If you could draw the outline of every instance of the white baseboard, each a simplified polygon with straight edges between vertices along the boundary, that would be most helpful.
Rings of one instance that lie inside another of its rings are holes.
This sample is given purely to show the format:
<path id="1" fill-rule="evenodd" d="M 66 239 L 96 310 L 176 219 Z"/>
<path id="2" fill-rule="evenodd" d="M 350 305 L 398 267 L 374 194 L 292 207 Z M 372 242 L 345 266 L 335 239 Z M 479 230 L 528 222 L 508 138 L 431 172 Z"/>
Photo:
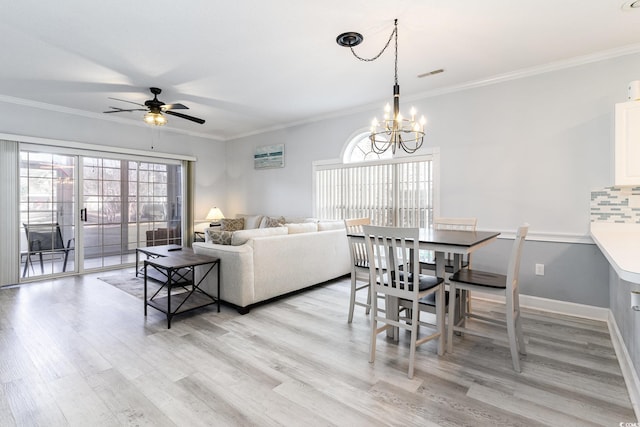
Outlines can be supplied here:
<path id="1" fill-rule="evenodd" d="M 527 295 L 520 294 L 520 305 L 525 308 L 529 308 L 544 311 L 567 315 L 595 320 L 608 321 L 610 310 L 607 308 L 592 306 L 557 300 L 550 299 Z M 478 292 L 473 292 L 473 298 L 485 299 L 505 303 L 504 297 L 487 294 L 482 294 Z"/>
<path id="2" fill-rule="evenodd" d="M 624 342 L 612 312 L 609 308 L 598 307 L 526 295 L 520 295 L 520 305 L 524 308 L 530 308 L 544 311 L 607 322 L 612 342 L 621 370 L 637 420 L 640 422 L 640 379 L 631 359 L 630 355 Z M 473 292 L 473 298 L 489 300 L 504 303 L 504 297 Z"/>

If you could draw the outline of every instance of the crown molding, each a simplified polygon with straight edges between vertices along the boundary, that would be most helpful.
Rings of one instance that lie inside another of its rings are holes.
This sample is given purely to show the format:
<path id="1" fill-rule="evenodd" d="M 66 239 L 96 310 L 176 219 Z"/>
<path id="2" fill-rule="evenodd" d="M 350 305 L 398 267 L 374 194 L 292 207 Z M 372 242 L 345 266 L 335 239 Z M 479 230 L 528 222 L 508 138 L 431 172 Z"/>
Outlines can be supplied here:
<path id="1" fill-rule="evenodd" d="M 404 98 L 408 100 L 414 100 L 428 98 L 444 94 L 482 87 L 509 81 L 566 69 L 624 56 L 640 53 L 640 43 L 622 47 L 567 59 L 505 73 L 478 80 L 468 82 L 453 86 L 448 87 L 406 96 Z"/>

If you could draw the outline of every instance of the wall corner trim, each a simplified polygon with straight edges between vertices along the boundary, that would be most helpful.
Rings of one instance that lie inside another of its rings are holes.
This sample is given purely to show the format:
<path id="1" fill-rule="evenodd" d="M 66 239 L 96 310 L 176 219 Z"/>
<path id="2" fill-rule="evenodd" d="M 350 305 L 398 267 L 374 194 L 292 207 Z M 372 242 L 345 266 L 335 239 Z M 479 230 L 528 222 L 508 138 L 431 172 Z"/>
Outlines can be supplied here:
<path id="1" fill-rule="evenodd" d="M 637 420 L 640 420 L 640 380 L 637 372 L 633 365 L 630 355 L 624 342 L 612 312 L 609 310 L 608 324 L 611 338 L 614 349 L 626 384 L 629 395 Z"/>

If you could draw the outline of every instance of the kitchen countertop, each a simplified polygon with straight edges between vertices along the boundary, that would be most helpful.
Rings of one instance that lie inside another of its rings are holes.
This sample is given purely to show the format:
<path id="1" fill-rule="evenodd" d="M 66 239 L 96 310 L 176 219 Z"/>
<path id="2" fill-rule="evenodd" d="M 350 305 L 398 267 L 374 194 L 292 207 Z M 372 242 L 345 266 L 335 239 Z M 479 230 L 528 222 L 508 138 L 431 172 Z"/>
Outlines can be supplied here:
<path id="1" fill-rule="evenodd" d="M 626 281 L 636 283 L 640 283 L 640 224 L 599 223 L 595 222 L 591 224 L 591 235 L 594 241 L 605 256 L 620 278 Z"/>

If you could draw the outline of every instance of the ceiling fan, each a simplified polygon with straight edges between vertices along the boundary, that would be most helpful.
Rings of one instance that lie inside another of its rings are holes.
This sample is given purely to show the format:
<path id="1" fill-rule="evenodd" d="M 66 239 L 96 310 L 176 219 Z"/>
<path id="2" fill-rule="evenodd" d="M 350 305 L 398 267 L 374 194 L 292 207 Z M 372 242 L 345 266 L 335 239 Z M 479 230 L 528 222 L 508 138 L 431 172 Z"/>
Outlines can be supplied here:
<path id="1" fill-rule="evenodd" d="M 162 114 L 163 113 L 192 121 L 201 124 L 205 123 L 205 120 L 195 117 L 173 111 L 179 109 L 188 109 L 188 107 L 180 103 L 166 104 L 158 99 L 157 96 L 163 91 L 159 88 L 151 87 L 150 90 L 154 97 L 153 99 L 147 101 L 143 104 L 131 101 L 109 97 L 111 99 L 138 105 L 146 108 L 140 108 L 126 109 L 110 106 L 111 110 L 103 112 L 106 113 L 113 113 L 139 111 L 147 111 L 144 117 L 145 122 L 156 125 L 163 125 L 167 123 L 167 121 Z"/>

